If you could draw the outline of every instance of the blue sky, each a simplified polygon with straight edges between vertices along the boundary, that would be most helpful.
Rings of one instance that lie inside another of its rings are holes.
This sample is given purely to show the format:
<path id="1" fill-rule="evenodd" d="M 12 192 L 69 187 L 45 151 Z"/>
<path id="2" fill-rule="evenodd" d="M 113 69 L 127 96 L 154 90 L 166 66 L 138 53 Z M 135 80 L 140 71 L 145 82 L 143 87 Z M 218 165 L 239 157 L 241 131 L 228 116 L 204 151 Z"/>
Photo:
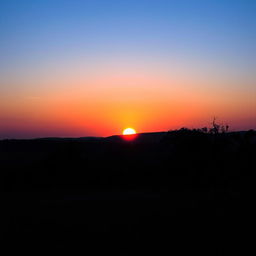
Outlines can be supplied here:
<path id="1" fill-rule="evenodd" d="M 1 48 L 2 63 L 22 59 L 23 63 L 27 60 L 39 58 L 37 60 L 51 59 L 53 54 L 78 57 L 82 55 L 121 54 L 126 53 L 130 55 L 142 54 L 156 56 L 171 56 L 175 54 L 193 55 L 210 60 L 222 56 L 230 57 L 232 63 L 241 58 L 247 58 L 248 63 L 253 61 L 256 40 L 255 36 L 256 22 L 255 14 L 256 10 L 256 1 L 249 0 L 231 1 L 224 0 L 216 1 L 186 1 L 182 0 L 176 1 L 165 1 L 161 0 L 153 1 L 148 0 L 126 1 L 100 1 L 96 0 L 90 1 L 58 1 L 54 0 L 48 1 L 26 1 L 1 0 L 0 10 Z"/>

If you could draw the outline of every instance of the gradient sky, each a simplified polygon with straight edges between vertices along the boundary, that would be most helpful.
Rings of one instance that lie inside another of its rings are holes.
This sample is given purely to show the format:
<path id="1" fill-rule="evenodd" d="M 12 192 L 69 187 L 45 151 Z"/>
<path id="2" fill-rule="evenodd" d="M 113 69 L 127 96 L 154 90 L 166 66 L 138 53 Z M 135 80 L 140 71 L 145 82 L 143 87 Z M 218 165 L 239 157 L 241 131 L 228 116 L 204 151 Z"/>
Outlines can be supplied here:
<path id="1" fill-rule="evenodd" d="M 229 124 L 232 130 L 256 129 L 256 1 L 252 0 L 168 0 L 86 0 L 82 1 L 76 0 L 0 0 L 0 138 L 25 138 L 59 136 L 106 136 L 120 133 L 125 127 L 134 127 L 138 132 L 161 131 L 183 127 L 198 127 L 209 126 L 215 115 L 220 123 Z"/>

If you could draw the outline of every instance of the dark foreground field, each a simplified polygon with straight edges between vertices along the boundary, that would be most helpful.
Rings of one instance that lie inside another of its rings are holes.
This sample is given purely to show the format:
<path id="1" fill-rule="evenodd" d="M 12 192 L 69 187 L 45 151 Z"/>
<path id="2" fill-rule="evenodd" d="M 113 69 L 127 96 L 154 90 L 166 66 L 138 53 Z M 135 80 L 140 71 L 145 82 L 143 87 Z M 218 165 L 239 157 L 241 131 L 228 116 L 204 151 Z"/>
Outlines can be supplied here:
<path id="1" fill-rule="evenodd" d="M 67 251 L 72 255 L 79 250 L 88 255 L 129 255 L 165 255 L 169 254 L 180 255 L 200 254 L 205 255 L 232 255 L 237 252 L 246 255 L 253 248 L 254 218 L 253 210 L 255 202 L 253 194 L 255 183 L 253 175 L 256 169 L 256 132 L 252 131 L 220 134 L 208 134 L 195 131 L 182 130 L 166 133 L 142 134 L 132 141 L 126 141 L 117 136 L 105 138 L 57 139 L 22 140 L 0 140 L 0 151 L 1 185 L 4 189 L 1 211 L 4 215 L 1 219 L 1 234 L 5 246 L 10 251 L 33 251 L 35 256 L 40 252 L 50 253 L 54 251 L 60 252 Z"/>

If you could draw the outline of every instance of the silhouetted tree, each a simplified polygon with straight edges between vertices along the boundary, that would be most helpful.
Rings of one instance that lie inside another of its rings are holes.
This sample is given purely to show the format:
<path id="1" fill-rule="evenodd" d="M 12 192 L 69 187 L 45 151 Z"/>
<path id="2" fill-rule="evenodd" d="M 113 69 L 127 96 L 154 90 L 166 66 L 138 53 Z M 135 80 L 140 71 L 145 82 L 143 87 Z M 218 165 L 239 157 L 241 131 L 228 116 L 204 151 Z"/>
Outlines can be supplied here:
<path id="1" fill-rule="evenodd" d="M 202 131 L 200 132 L 207 133 L 208 132 L 208 128 L 206 127 L 204 127 L 200 129 Z"/>

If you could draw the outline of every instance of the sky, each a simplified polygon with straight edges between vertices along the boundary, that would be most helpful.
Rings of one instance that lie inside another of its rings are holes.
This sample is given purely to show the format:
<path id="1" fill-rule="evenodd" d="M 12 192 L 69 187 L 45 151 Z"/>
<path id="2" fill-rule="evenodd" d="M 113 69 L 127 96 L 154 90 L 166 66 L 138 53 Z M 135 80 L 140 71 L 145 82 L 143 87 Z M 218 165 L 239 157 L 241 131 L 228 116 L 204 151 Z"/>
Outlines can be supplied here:
<path id="1" fill-rule="evenodd" d="M 211 125 L 214 116 L 219 124 L 229 124 L 231 130 L 241 130 L 256 129 L 256 1 L 252 0 L 85 0 L 0 0 L 0 139 L 9 138 L 109 136 L 115 134 L 120 134 L 125 127 L 132 127 L 139 132 L 166 131 L 183 127 L 198 128 Z"/>

